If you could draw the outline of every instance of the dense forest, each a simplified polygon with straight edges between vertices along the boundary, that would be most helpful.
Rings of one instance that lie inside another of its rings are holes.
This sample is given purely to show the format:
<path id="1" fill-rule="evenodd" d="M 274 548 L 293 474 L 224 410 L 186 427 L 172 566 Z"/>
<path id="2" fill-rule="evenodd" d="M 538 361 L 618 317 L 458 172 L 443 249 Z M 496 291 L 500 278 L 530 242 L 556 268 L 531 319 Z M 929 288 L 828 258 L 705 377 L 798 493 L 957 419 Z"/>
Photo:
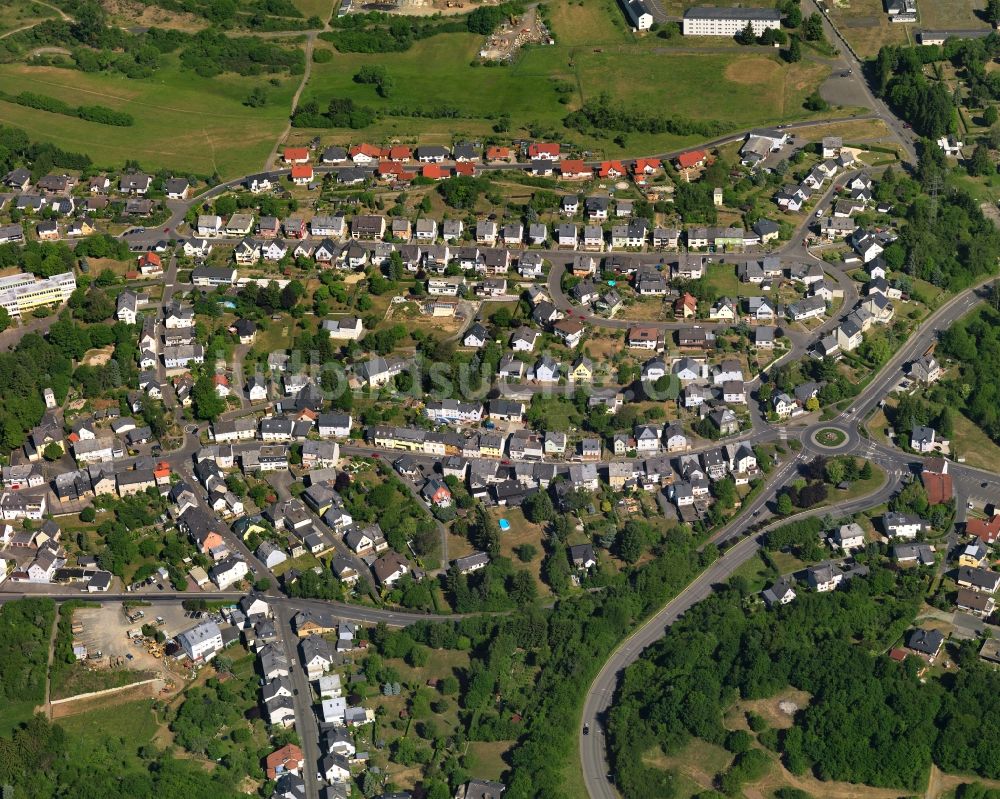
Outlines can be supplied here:
<path id="1" fill-rule="evenodd" d="M 910 197 L 898 241 L 886 248 L 885 258 L 889 267 L 947 290 L 956 291 L 966 288 L 985 276 L 995 273 L 1000 252 L 1000 231 L 981 211 L 978 201 L 965 191 L 949 184 L 950 176 L 943 152 L 930 141 L 923 141 L 915 180 L 888 170 L 879 186 L 880 199 L 898 200 L 902 203 Z"/>
<path id="2" fill-rule="evenodd" d="M 0 781 L 5 799 L 52 799 L 69 796 L 85 799 L 130 799 L 155 796 L 161 799 L 236 799 L 247 796 L 238 790 L 230 775 L 221 769 L 209 774 L 196 761 L 175 759 L 149 746 L 138 747 L 137 742 L 101 733 L 86 741 L 70 740 L 63 729 L 37 716 L 8 737 L 0 737 Z"/>
<path id="3" fill-rule="evenodd" d="M 4 642 L 0 650 L 0 695 L 6 701 L 40 701 L 44 700 L 49 637 L 55 614 L 55 604 L 51 599 L 41 598 L 8 602 L 0 606 L 0 641 Z"/>
<path id="4" fill-rule="evenodd" d="M 997 377 L 1000 366 L 1000 314 L 996 289 L 992 291 L 993 302 L 981 312 L 956 323 L 942 335 L 943 353 L 960 362 L 960 377 L 941 386 L 941 400 L 959 408 L 994 441 L 1000 442 L 1000 382 Z"/>
<path id="5" fill-rule="evenodd" d="M 723 724 L 723 714 L 736 700 L 772 697 L 790 685 L 811 695 L 808 705 L 796 714 L 794 727 L 781 732 L 760 726 L 758 741 L 779 754 L 784 765 L 794 774 L 811 773 L 818 778 L 913 790 L 921 786 L 932 761 L 945 771 L 972 771 L 990 778 L 1000 777 L 1000 728 L 987 722 L 1000 710 L 1000 674 L 979 662 L 974 641 L 960 646 L 956 659 L 960 671 L 923 682 L 918 675 L 920 660 L 911 658 L 900 664 L 882 655 L 910 625 L 924 593 L 926 578 L 918 572 L 894 572 L 875 565 L 869 578 L 851 580 L 844 589 L 828 594 L 800 593 L 795 603 L 765 612 L 740 580 L 693 608 L 625 675 L 608 726 L 612 763 L 624 797 L 673 797 L 670 775 L 643 765 L 640 755 L 656 747 L 675 755 L 694 737 L 727 747 L 732 737 Z M 720 786 L 732 781 L 720 774 Z"/>

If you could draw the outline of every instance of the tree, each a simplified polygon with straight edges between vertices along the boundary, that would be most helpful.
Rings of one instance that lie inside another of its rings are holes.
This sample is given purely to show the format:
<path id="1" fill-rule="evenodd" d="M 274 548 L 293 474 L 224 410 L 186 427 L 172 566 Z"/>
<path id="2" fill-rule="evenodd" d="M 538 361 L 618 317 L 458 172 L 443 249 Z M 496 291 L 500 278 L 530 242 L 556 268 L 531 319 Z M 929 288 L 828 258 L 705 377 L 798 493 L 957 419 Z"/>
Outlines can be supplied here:
<path id="1" fill-rule="evenodd" d="M 265 88 L 261 86 L 258 86 L 253 88 L 245 100 L 243 104 L 252 108 L 259 108 L 265 106 L 267 102 L 267 93 Z"/>
<path id="2" fill-rule="evenodd" d="M 801 44 L 797 35 L 791 35 L 789 47 L 783 54 L 785 59 L 788 63 L 796 63 L 802 60 Z"/>
<path id="3" fill-rule="evenodd" d="M 983 115 L 983 121 L 985 126 L 992 128 L 1000 118 L 1000 112 L 999 114 L 995 105 L 988 105 L 985 109 Z M 993 0 L 999 4 L 1000 4 L 1000 0 Z"/>
<path id="4" fill-rule="evenodd" d="M 215 390 L 214 382 L 208 373 L 203 373 L 196 382 L 191 393 L 195 418 L 206 420 L 213 420 L 225 410 L 226 405 L 224 399 L 218 396 Z"/>
<path id="5" fill-rule="evenodd" d="M 0 332 L 4 331 L 10 327 L 12 320 L 9 313 L 6 308 L 0 308 Z"/>
<path id="6" fill-rule="evenodd" d="M 751 45 L 756 43 L 756 36 L 754 32 L 752 24 L 748 22 L 745 28 L 736 34 L 735 38 L 736 42 L 742 45 Z"/>
<path id="7" fill-rule="evenodd" d="M 821 96 L 817 90 L 808 96 L 804 102 L 804 106 L 807 110 L 816 111 L 824 111 L 829 109 L 829 103 Z"/>
<path id="8" fill-rule="evenodd" d="M 552 520 L 555 515 L 555 510 L 551 499 L 546 490 L 539 490 L 526 498 L 522 506 L 525 517 L 531 522 L 537 524 L 541 524 Z"/>
<path id="9" fill-rule="evenodd" d="M 992 26 L 997 27 L 1000 23 L 1000 0 L 988 0 L 986 8 L 984 12 L 986 19 Z"/>
<path id="10" fill-rule="evenodd" d="M 802 13 L 797 2 L 784 3 L 785 11 L 784 23 L 787 28 L 797 28 L 802 22 Z"/>
<path id="11" fill-rule="evenodd" d="M 804 20 L 802 28 L 803 35 L 806 41 L 820 41 L 824 39 L 823 20 L 819 13 L 815 12 Z"/>
<path id="12" fill-rule="evenodd" d="M 778 496 L 777 503 L 777 512 L 781 515 L 790 515 L 793 511 L 793 506 L 791 496 L 787 493 L 783 493 Z"/>
<path id="13" fill-rule="evenodd" d="M 968 173 L 975 176 L 984 176 L 995 173 L 996 169 L 990 156 L 988 147 L 985 143 L 981 142 L 976 145 L 972 154 L 966 165 Z"/>
<path id="14" fill-rule="evenodd" d="M 616 553 L 620 558 L 628 563 L 635 563 L 643 553 L 645 542 L 637 525 L 627 524 L 619 533 L 616 539 L 615 546 Z"/>
<path id="15" fill-rule="evenodd" d="M 63 448 L 58 444 L 54 442 L 51 442 L 45 446 L 42 453 L 45 460 L 52 462 L 57 460 L 63 456 Z"/>

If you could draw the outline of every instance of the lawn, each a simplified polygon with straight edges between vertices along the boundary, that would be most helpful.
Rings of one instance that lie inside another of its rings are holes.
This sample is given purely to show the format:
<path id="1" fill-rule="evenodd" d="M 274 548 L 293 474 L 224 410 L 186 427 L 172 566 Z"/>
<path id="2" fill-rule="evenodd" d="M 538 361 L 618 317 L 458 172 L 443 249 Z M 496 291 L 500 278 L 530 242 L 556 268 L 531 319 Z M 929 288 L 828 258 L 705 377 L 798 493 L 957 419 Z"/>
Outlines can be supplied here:
<path id="1" fill-rule="evenodd" d="M 143 700 L 138 702 L 96 710 L 60 719 L 58 723 L 66 732 L 71 748 L 82 754 L 83 750 L 98 746 L 102 747 L 113 741 L 128 742 L 128 747 L 121 747 L 122 754 L 126 751 L 133 753 L 141 746 L 151 741 L 157 730 L 158 725 L 151 711 L 153 700 Z"/>
<path id="2" fill-rule="evenodd" d="M 994 442 L 966 416 L 958 412 L 953 416 L 954 422 L 954 435 L 952 439 L 952 450 L 957 456 L 964 457 L 966 463 L 970 466 L 994 471 L 1000 460 L 1000 447 Z"/>
<path id="3" fill-rule="evenodd" d="M 475 62 L 483 38 L 472 34 L 449 33 L 418 41 L 406 53 L 334 54 L 330 63 L 315 64 L 303 100 L 315 99 L 324 108 L 332 97 L 346 97 L 382 111 L 446 104 L 460 109 L 460 118 L 447 120 L 386 116 L 362 132 L 339 129 L 317 131 L 326 139 L 342 141 L 399 139 L 424 143 L 449 143 L 454 139 L 488 135 L 500 110 L 511 114 L 513 138 L 531 129 L 560 136 L 566 114 L 605 91 L 627 107 L 701 120 L 723 120 L 731 130 L 809 117 L 801 102 L 828 73 L 828 67 L 808 62 L 787 65 L 771 52 L 751 51 L 676 53 L 639 44 L 620 43 L 609 47 L 581 47 L 564 44 L 526 49 L 512 66 L 484 67 Z M 668 150 L 689 145 L 704 136 L 629 134 L 625 145 L 574 133 L 570 143 L 607 155 Z M 401 88 L 389 98 L 380 98 L 371 85 L 357 84 L 352 80 L 360 65 L 382 64 Z M 600 4 L 582 13 L 579 8 L 555 10 L 556 18 L 571 16 L 575 27 L 578 12 L 584 16 L 569 38 L 590 36 L 589 31 L 606 12 Z M 566 105 L 558 103 L 557 82 L 575 85 Z M 312 130 L 296 130 L 296 140 L 314 135 Z M 618 35 L 608 27 L 604 38 Z"/>
<path id="4" fill-rule="evenodd" d="M 739 567 L 736 571 L 734 576 L 738 576 L 744 578 L 748 582 L 751 591 L 756 592 L 760 591 L 774 579 L 771 571 L 758 554 L 754 556 Z"/>
<path id="5" fill-rule="evenodd" d="M 705 281 L 715 297 L 728 297 L 735 300 L 740 297 L 751 296 L 760 296 L 764 293 L 761 289 L 759 284 L 741 283 L 738 278 L 736 264 L 712 264 L 708 266 Z"/>
<path id="6" fill-rule="evenodd" d="M 24 701 L 8 701 L 4 702 L 0 708 L 0 735 L 7 735 L 20 725 L 30 720 L 38 703 L 30 700 Z"/>
<path id="7" fill-rule="evenodd" d="M 274 144 L 283 131 L 298 77 L 281 76 L 279 87 L 268 86 L 268 105 L 254 110 L 241 104 L 252 88 L 266 83 L 265 79 L 229 75 L 208 79 L 201 78 L 172 61 L 156 72 L 153 78 L 136 80 L 109 74 L 89 74 L 61 68 L 7 64 L 0 65 L 0 90 L 16 94 L 28 85 L 35 91 L 69 102 L 99 104 L 131 113 L 136 123 L 131 127 L 118 127 L 100 124 L 9 103 L 0 103 L 0 116 L 4 123 L 25 129 L 34 139 L 49 141 L 70 151 L 87 153 L 100 167 L 120 167 L 126 159 L 138 160 L 145 169 L 168 168 L 178 172 L 233 177 L 260 169 Z"/>
<path id="8" fill-rule="evenodd" d="M 542 526 L 528 522 L 519 508 L 509 507 L 499 507 L 492 510 L 491 514 L 494 519 L 505 518 L 510 522 L 510 530 L 501 533 L 501 555 L 511 559 L 516 569 L 527 569 L 535 578 L 539 596 L 549 596 L 551 592 L 548 585 L 541 580 L 540 573 L 544 551 L 542 545 Z M 515 548 L 524 543 L 534 545 L 536 552 L 534 558 L 526 564 L 513 552 Z"/>
<path id="9" fill-rule="evenodd" d="M 920 24 L 922 28 L 931 30 L 948 29 L 985 29 L 990 26 L 981 15 L 982 11 L 986 4 L 985 0 L 935 0 L 930 3 L 920 3 L 919 8 Z"/>
<path id="10" fill-rule="evenodd" d="M 316 16 L 325 21 L 330 18 L 335 4 L 335 0 L 293 0 L 295 7 L 307 18 Z"/>
<path id="11" fill-rule="evenodd" d="M 466 752 L 473 762 L 471 768 L 480 779 L 499 780 L 508 767 L 504 757 L 515 744 L 511 741 L 493 741 L 489 742 L 471 741 L 467 744 Z M 586 794 L 573 792 L 569 795 L 582 796 Z M 582 781 L 579 786 L 582 788 Z"/>

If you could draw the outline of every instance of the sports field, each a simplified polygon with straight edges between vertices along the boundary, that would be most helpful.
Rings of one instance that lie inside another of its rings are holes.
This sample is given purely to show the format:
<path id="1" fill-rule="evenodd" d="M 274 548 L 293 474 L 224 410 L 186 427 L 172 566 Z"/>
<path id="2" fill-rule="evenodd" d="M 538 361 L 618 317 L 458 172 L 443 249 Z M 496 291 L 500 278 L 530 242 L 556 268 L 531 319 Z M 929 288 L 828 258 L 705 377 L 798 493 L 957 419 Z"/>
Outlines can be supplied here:
<path id="1" fill-rule="evenodd" d="M 0 64 L 0 90 L 16 94 L 29 85 L 32 90 L 73 103 L 99 104 L 131 113 L 136 123 L 130 127 L 113 127 L 0 101 L 0 122 L 25 129 L 33 139 L 52 142 L 67 150 L 88 153 L 97 165 L 113 167 L 133 158 L 148 170 L 161 167 L 207 175 L 217 171 L 223 176 L 237 176 L 260 168 L 285 125 L 292 95 L 300 77 L 281 76 L 278 87 L 271 86 L 265 77 L 247 78 L 229 75 L 206 79 L 172 64 L 157 71 L 152 79 L 134 80 L 112 74 L 91 74 L 55 67 L 34 67 L 21 64 Z M 266 85 L 269 99 L 265 108 L 251 109 L 242 104 L 252 87 Z"/>

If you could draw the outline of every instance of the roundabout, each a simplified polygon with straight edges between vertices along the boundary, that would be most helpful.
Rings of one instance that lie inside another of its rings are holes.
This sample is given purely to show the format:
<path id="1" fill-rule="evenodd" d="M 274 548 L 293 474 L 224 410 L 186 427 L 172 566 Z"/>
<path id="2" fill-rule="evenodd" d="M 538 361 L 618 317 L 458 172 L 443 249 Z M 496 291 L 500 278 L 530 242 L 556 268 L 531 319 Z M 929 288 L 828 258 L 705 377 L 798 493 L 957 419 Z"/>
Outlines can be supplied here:
<path id="1" fill-rule="evenodd" d="M 836 451 L 842 449 L 845 444 L 849 443 L 849 436 L 847 432 L 840 427 L 826 426 L 818 429 L 811 434 L 812 443 L 824 450 L 831 451 Z"/>

